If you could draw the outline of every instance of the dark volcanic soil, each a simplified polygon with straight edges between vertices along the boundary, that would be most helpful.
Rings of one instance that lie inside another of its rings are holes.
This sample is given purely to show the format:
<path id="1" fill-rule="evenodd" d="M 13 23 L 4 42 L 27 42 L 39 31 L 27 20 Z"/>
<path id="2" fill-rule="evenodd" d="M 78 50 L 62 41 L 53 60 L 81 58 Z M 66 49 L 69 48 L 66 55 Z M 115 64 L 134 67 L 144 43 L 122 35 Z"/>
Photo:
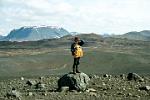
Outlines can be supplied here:
<path id="1" fill-rule="evenodd" d="M 45 100 L 120 100 L 124 99 L 129 100 L 149 100 L 150 98 L 150 91 L 148 90 L 140 90 L 139 88 L 143 86 L 149 86 L 150 84 L 150 76 L 143 76 L 144 80 L 143 82 L 133 81 L 129 81 L 126 79 L 126 75 L 124 76 L 109 75 L 106 77 L 105 77 L 102 75 L 93 75 L 92 74 L 90 83 L 88 87 L 88 88 L 92 88 L 96 90 L 96 92 L 88 92 L 90 91 L 82 92 L 71 91 L 63 92 L 58 92 L 56 91 L 57 87 L 57 81 L 59 78 L 59 76 L 46 76 L 39 78 L 30 78 L 30 79 L 25 77 L 23 78 L 19 78 L 3 80 L 0 80 L 0 100 Z M 40 88 L 42 89 L 37 88 L 34 86 L 29 86 L 25 83 L 29 80 L 36 81 L 37 83 L 40 82 L 43 84 L 45 84 L 45 88 Z M 8 96 L 8 92 L 9 94 L 12 90 L 12 88 L 15 88 L 17 92 L 21 93 L 20 94 L 20 97 L 18 98 L 12 96 Z"/>

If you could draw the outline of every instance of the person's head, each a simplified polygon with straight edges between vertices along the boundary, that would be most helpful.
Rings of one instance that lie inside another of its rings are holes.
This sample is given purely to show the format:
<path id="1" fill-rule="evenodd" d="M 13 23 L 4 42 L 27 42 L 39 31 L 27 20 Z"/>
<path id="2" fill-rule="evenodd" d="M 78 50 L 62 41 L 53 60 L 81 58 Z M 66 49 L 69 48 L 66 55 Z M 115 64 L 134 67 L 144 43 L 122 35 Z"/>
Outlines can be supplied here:
<path id="1" fill-rule="evenodd" d="M 75 37 L 74 39 L 75 43 L 78 43 L 80 39 L 78 38 L 80 37 Z"/>

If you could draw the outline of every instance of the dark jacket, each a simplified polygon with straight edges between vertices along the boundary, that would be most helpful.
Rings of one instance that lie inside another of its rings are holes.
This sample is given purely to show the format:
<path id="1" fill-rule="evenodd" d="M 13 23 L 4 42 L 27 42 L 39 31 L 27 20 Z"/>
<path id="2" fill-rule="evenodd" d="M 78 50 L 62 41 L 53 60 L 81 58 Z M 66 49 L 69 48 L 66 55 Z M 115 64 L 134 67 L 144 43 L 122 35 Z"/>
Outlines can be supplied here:
<path id="1" fill-rule="evenodd" d="M 72 55 L 75 51 L 75 47 L 74 49 L 75 46 L 75 43 L 72 43 L 71 48 Z M 77 44 L 81 46 L 85 43 L 84 42 L 83 40 L 79 40 L 81 41 Z"/>

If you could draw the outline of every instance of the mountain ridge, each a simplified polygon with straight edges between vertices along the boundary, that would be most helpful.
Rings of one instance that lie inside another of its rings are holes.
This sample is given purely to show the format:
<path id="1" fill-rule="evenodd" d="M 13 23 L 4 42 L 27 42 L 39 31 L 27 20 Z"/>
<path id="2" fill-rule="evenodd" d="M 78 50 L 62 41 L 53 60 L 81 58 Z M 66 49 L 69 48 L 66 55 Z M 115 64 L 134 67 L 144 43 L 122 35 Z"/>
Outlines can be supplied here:
<path id="1" fill-rule="evenodd" d="M 25 26 L 23 27 L 22 27 L 18 29 L 13 29 L 6 37 L 1 40 L 2 41 L 21 41 L 19 42 L 24 41 L 35 41 L 45 39 L 59 38 L 70 34 L 67 30 L 61 27 L 51 26 Z"/>
<path id="2" fill-rule="evenodd" d="M 69 35 L 74 36 L 81 34 L 89 34 L 87 33 L 71 32 L 69 32 L 65 29 L 61 27 L 55 26 L 48 26 L 43 25 L 39 26 L 24 26 L 17 29 L 13 29 L 7 36 L 0 36 L 0 41 L 15 41 L 19 42 L 26 41 L 36 41 L 46 39 L 54 39 L 61 38 L 61 37 Z M 114 35 L 106 34 L 100 35 L 105 38 L 106 37 L 122 38 L 123 39 L 135 40 L 150 41 L 150 30 L 145 30 L 141 31 L 133 31 L 120 35 Z M 101 34 L 96 34 L 98 35 L 99 35 Z M 97 33 L 93 33 L 95 34 Z"/>

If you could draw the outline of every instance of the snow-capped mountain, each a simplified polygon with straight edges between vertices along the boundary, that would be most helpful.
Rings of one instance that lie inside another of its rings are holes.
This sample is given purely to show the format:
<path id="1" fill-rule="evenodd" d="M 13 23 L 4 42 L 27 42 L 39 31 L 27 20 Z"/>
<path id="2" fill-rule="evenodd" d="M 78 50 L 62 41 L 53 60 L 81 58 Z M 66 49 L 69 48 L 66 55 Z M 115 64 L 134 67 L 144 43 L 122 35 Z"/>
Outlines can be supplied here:
<path id="1" fill-rule="evenodd" d="M 3 39 L 5 36 L 0 35 L 0 39 Z"/>
<path id="2" fill-rule="evenodd" d="M 5 38 L 1 39 L 1 41 L 33 41 L 45 39 L 59 38 L 64 36 L 66 35 L 70 35 L 70 33 L 68 31 L 61 27 L 51 26 L 27 26 L 25 27 L 20 27 L 22 28 L 12 30 Z"/>
<path id="3" fill-rule="evenodd" d="M 75 32 L 70 32 L 72 36 L 74 36 L 79 34 L 81 33 Z"/>

